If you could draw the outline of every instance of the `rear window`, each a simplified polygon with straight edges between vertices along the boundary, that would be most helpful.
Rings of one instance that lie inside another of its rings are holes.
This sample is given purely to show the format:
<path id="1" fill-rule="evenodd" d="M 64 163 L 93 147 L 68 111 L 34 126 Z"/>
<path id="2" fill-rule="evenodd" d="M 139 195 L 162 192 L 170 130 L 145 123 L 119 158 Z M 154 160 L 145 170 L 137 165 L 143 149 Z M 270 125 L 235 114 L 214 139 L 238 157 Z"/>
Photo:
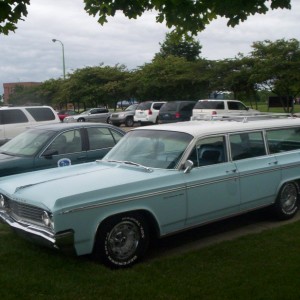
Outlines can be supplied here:
<path id="1" fill-rule="evenodd" d="M 151 104 L 153 103 L 150 102 L 143 102 L 138 105 L 137 110 L 147 110 L 151 108 Z"/>
<path id="2" fill-rule="evenodd" d="M 224 109 L 224 102 L 222 101 L 198 101 L 195 106 L 194 108 L 197 109 Z"/>
<path id="3" fill-rule="evenodd" d="M 6 110 L 0 111 L 0 124 L 9 124 L 24 123 L 28 122 L 28 120 L 25 114 L 19 109 L 9 109 L 11 110 Z"/>
<path id="4" fill-rule="evenodd" d="M 46 121 L 55 120 L 56 118 L 52 110 L 46 107 L 34 107 L 30 108 L 26 108 L 26 109 L 32 116 L 36 121 Z"/>

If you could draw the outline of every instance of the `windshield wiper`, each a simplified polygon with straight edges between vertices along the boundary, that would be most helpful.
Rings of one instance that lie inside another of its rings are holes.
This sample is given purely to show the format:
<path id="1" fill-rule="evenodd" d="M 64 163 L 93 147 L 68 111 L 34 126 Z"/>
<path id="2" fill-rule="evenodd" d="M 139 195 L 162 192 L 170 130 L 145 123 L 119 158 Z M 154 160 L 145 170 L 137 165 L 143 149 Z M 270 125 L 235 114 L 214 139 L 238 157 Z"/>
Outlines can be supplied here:
<path id="1" fill-rule="evenodd" d="M 154 171 L 150 168 L 140 164 L 130 161 L 126 161 L 110 160 L 106 160 L 109 162 L 121 163 L 131 165 L 140 167 L 148 171 L 149 172 L 151 172 Z"/>

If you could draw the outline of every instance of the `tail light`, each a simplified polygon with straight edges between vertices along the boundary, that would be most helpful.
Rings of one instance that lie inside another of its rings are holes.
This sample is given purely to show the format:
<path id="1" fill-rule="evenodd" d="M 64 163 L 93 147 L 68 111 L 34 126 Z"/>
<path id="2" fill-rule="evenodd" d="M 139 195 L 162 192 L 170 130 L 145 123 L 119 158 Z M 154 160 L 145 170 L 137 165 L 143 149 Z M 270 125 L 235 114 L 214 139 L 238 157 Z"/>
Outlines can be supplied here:
<path id="1" fill-rule="evenodd" d="M 175 114 L 175 118 L 180 118 L 181 116 L 179 112 L 176 112 Z"/>
<path id="2" fill-rule="evenodd" d="M 217 112 L 216 111 L 212 111 L 212 115 L 217 115 Z"/>
<path id="3" fill-rule="evenodd" d="M 150 108 L 148 111 L 148 115 L 152 115 L 152 112 Z"/>

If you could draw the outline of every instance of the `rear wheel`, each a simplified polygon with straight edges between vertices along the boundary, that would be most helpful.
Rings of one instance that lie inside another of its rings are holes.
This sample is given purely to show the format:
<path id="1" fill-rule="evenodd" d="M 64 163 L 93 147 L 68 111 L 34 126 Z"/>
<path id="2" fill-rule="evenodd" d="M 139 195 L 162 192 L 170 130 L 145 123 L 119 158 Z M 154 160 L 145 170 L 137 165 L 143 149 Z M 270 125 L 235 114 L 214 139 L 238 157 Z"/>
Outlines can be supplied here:
<path id="1" fill-rule="evenodd" d="M 132 127 L 134 125 L 134 121 L 132 117 L 128 117 L 125 121 L 125 126 L 130 127 Z"/>
<path id="2" fill-rule="evenodd" d="M 298 194 L 298 189 L 296 183 L 292 182 L 289 182 L 284 184 L 281 188 L 276 201 L 274 205 L 274 210 L 276 214 L 280 219 L 284 220 L 292 218 L 297 212 L 299 207 Z"/>
<path id="3" fill-rule="evenodd" d="M 106 265 L 113 268 L 124 268 L 132 265 L 141 259 L 147 250 L 149 242 L 149 232 L 147 223 L 139 213 L 126 213 L 128 214 L 117 215 L 110 218 L 103 223 L 100 227 L 97 234 L 94 251 L 94 255 L 102 261 Z"/>

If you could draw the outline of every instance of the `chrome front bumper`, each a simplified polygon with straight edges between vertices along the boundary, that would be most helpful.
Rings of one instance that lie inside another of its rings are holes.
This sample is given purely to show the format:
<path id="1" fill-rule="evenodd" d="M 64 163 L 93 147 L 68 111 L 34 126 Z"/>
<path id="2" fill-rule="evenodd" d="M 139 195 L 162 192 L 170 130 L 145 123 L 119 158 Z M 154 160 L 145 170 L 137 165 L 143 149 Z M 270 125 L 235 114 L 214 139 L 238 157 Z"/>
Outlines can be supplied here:
<path id="1" fill-rule="evenodd" d="M 26 223 L 21 222 L 14 219 L 9 215 L 6 212 L 0 211 L 0 222 L 9 225 L 16 233 L 25 238 L 29 240 L 44 246 L 70 252 L 75 253 L 74 246 L 74 232 L 71 230 L 66 231 L 56 234 L 50 232 L 40 227 Z"/>

